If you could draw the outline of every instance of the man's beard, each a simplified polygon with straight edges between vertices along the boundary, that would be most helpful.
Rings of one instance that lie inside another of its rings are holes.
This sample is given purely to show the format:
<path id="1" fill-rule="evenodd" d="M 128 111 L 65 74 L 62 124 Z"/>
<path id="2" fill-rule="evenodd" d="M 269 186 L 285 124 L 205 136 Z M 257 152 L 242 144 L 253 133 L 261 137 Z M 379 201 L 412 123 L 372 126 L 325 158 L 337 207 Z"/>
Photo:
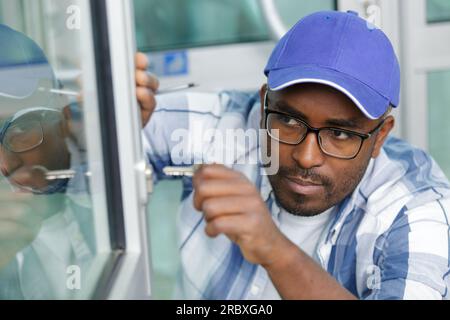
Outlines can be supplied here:
<path id="1" fill-rule="evenodd" d="M 334 183 L 331 179 L 318 173 L 316 169 L 309 169 L 280 167 L 277 175 L 269 177 L 277 203 L 280 206 L 290 213 L 297 216 L 314 216 L 322 213 L 339 203 L 352 193 L 361 181 L 367 169 L 370 159 L 358 168 L 351 167 L 351 172 L 343 172 L 342 176 L 347 177 L 341 180 L 338 184 Z M 300 177 L 300 178 L 322 185 L 324 192 L 320 200 L 319 204 L 314 205 L 308 204 L 308 196 L 297 194 L 293 197 L 286 193 L 282 181 L 289 176 Z"/>

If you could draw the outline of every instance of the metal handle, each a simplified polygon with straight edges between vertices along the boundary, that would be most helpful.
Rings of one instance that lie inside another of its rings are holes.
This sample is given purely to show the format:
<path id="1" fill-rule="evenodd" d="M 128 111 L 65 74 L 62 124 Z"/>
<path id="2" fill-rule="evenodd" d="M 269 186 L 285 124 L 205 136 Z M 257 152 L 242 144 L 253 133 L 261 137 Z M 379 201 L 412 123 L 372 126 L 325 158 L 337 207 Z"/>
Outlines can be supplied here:
<path id="1" fill-rule="evenodd" d="M 153 193 L 153 187 L 154 189 L 153 180 L 153 171 L 151 167 L 147 165 L 145 171 L 146 183 L 147 193 L 149 194 Z"/>
<path id="2" fill-rule="evenodd" d="M 72 170 L 45 171 L 45 177 L 47 181 L 50 181 L 66 179 L 72 179 L 76 176 L 76 171 Z M 147 191 L 149 194 L 153 193 L 153 173 L 152 169 L 148 166 L 146 166 L 145 173 L 146 179 L 146 183 Z M 91 176 L 91 172 L 87 172 L 85 173 L 86 177 L 90 177 Z"/>
<path id="3" fill-rule="evenodd" d="M 274 2 L 274 0 L 260 0 L 260 2 L 264 17 L 274 40 L 278 41 L 280 39 L 287 33 L 288 29 L 284 23 Z"/>
<path id="4" fill-rule="evenodd" d="M 75 170 L 66 170 L 48 171 L 44 168 L 40 167 L 36 167 L 34 168 L 39 169 L 45 172 L 45 177 L 47 181 L 61 180 L 64 179 L 73 179 L 77 173 Z M 85 176 L 87 177 L 91 177 L 91 172 L 85 172 Z"/>

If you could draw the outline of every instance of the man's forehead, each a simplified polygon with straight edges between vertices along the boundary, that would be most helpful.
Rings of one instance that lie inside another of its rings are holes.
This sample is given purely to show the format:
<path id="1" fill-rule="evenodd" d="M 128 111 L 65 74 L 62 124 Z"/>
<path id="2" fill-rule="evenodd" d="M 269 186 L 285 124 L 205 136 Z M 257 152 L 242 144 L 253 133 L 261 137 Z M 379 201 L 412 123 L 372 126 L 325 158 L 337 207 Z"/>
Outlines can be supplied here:
<path id="1" fill-rule="evenodd" d="M 365 116 L 352 100 L 334 88 L 319 84 L 308 84 L 310 83 L 295 86 L 282 90 L 269 92 L 268 98 L 272 105 L 279 110 L 307 120 L 314 118 L 320 118 L 329 122 L 345 122 L 351 125 L 348 127 L 363 127 L 367 124 L 374 121 Z"/>

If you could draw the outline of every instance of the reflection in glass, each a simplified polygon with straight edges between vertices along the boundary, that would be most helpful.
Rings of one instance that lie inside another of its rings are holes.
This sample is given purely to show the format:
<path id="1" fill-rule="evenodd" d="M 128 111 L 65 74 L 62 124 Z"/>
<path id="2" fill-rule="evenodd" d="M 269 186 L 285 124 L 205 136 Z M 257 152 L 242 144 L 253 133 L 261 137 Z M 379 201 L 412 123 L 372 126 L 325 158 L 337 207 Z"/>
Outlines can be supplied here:
<path id="1" fill-rule="evenodd" d="M 450 86 L 450 70 L 430 72 L 428 78 L 428 109 L 429 115 L 428 126 L 429 130 L 428 134 L 429 140 L 429 150 L 448 177 L 450 177 L 450 125 L 450 93 L 448 89 Z"/>
<path id="2" fill-rule="evenodd" d="M 81 1 L 58 0 L 20 1 L 0 0 L 0 12 L 9 12 L 0 22 L 0 163 L 1 174 L 0 185 L 0 199 L 2 206 L 0 213 L 0 299 L 78 299 L 89 298 L 100 274 L 93 273 L 93 267 L 97 260 L 99 231 L 94 223 L 90 185 L 86 174 L 89 170 L 84 127 L 84 109 L 93 107 L 85 105 L 81 94 L 83 69 L 79 54 L 83 35 L 80 30 L 70 30 L 65 27 L 66 9 L 71 4 L 80 5 Z M 49 179 L 47 173 L 60 170 L 70 170 L 76 173 L 73 178 Z M 95 212 L 99 216 L 107 212 Z"/>

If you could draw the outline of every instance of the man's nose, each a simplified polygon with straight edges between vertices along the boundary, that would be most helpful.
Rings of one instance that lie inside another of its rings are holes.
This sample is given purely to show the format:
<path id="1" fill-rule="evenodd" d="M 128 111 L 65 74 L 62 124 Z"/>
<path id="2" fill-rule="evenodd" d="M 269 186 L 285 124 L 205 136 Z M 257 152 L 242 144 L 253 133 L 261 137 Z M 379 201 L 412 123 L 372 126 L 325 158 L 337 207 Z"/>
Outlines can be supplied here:
<path id="1" fill-rule="evenodd" d="M 319 167 L 323 165 L 325 159 L 325 155 L 322 151 L 319 144 L 318 138 L 316 134 L 311 131 L 299 145 L 295 146 L 294 150 L 292 154 L 293 159 L 297 162 L 300 167 L 304 169 L 310 169 L 315 167 Z"/>

